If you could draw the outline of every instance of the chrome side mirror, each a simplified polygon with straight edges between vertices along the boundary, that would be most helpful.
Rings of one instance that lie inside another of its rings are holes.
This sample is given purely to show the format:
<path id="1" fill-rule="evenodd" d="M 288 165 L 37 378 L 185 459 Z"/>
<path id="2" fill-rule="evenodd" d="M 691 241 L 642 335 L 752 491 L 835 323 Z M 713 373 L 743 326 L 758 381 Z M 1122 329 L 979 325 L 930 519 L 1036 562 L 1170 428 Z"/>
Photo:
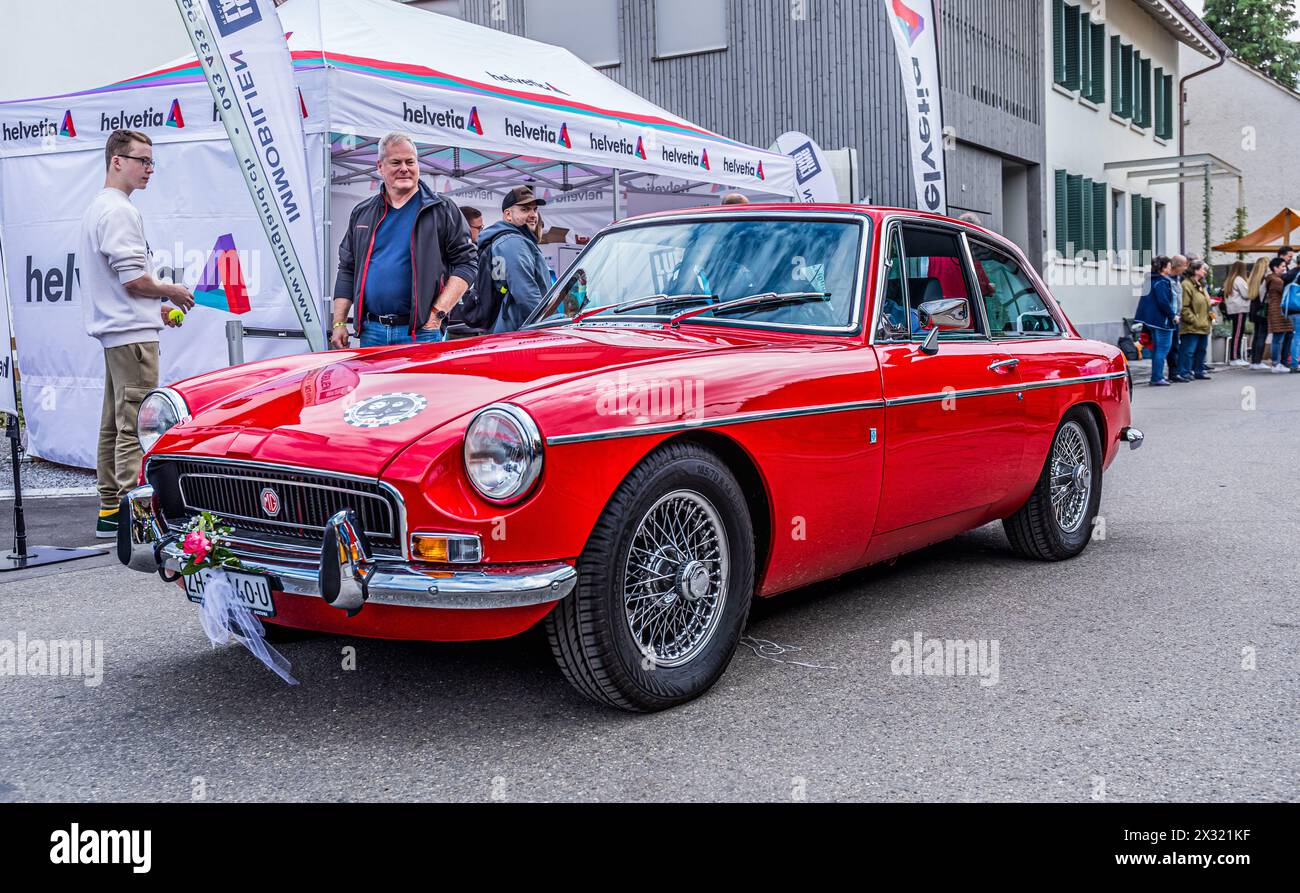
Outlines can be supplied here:
<path id="1" fill-rule="evenodd" d="M 970 304 L 965 298 L 943 298 L 922 303 L 916 308 L 922 328 L 934 328 L 940 330 L 958 330 L 970 328 Z"/>
<path id="2" fill-rule="evenodd" d="M 366 541 L 358 529 L 355 512 L 351 509 L 344 509 L 331 517 L 325 526 L 318 579 L 321 596 L 328 605 L 345 611 L 350 618 L 361 610 L 368 595 L 367 584 L 374 567 Z"/>

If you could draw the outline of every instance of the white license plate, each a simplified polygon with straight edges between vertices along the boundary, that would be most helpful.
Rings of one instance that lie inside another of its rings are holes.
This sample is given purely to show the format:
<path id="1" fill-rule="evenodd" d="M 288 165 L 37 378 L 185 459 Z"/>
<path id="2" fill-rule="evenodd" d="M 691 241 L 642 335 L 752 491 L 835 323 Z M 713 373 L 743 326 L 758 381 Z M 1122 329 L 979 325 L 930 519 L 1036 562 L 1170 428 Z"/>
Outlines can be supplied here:
<path id="1" fill-rule="evenodd" d="M 236 601 L 258 616 L 273 617 L 276 613 L 268 578 L 259 575 L 227 571 L 235 596 Z M 202 605 L 204 588 L 212 569 L 206 568 L 196 573 L 183 577 L 185 591 L 189 600 Z"/>

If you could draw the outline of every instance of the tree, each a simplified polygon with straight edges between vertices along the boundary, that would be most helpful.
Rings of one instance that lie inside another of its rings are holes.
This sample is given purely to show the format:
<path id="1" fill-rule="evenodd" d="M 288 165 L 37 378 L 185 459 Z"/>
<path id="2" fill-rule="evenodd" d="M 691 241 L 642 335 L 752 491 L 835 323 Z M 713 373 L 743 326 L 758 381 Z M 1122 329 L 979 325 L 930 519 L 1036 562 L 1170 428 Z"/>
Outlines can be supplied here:
<path id="1" fill-rule="evenodd" d="M 1204 21 L 1241 60 L 1289 87 L 1295 87 L 1300 80 L 1300 44 L 1289 37 L 1297 29 L 1295 0 L 1206 0 Z"/>

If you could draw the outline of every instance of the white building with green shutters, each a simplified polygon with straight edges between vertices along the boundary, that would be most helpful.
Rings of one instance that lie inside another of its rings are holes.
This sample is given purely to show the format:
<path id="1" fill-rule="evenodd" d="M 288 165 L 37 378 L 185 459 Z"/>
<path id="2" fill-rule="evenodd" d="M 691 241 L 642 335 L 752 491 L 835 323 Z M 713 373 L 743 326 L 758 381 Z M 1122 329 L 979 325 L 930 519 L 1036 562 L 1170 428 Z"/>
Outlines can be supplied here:
<path id="1" fill-rule="evenodd" d="M 1044 275 L 1071 318 L 1085 335 L 1113 342 L 1120 335 L 1122 317 L 1131 317 L 1152 255 L 1179 253 L 1180 186 L 1168 167 L 1180 151 L 1181 78 L 1200 66 L 1183 69 L 1179 47 L 1188 46 L 1206 66 L 1221 59 L 1222 43 L 1181 0 L 1043 0 L 1047 4 L 1045 65 L 1049 66 L 1045 107 L 1046 135 L 1045 246 Z"/>

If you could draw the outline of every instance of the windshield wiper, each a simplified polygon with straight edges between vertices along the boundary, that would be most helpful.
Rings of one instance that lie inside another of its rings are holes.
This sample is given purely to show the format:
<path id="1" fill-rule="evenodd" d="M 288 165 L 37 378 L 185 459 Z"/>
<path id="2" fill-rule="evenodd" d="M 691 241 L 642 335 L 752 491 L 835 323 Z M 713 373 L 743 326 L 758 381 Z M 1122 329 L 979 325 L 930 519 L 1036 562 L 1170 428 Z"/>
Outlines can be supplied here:
<path id="1" fill-rule="evenodd" d="M 589 317 L 609 311 L 620 313 L 642 308 L 664 304 L 672 305 L 684 303 L 697 303 L 714 301 L 719 297 L 715 294 L 677 294 L 673 295 L 657 294 L 641 298 L 629 300 L 612 305 L 606 305 L 581 312 L 569 320 L 570 324 L 579 322 Z"/>
<path id="2" fill-rule="evenodd" d="M 675 327 L 681 322 L 693 317 L 710 312 L 717 314 L 731 311 L 752 309 L 772 305 L 803 303 L 816 300 L 824 301 L 833 295 L 828 292 L 790 292 L 786 293 L 764 292 L 710 306 L 685 311 L 672 317 L 669 322 L 670 326 Z"/>

